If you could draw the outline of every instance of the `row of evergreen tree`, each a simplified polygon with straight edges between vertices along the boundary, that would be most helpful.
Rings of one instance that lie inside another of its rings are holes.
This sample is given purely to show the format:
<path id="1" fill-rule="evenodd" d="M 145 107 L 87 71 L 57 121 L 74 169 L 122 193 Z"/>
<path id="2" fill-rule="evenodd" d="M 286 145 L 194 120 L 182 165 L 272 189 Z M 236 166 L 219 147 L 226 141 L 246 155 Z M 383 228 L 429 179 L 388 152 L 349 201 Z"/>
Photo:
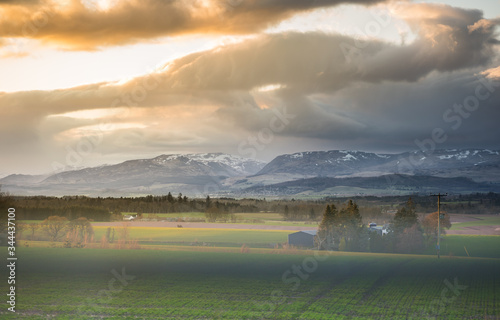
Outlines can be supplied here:
<path id="1" fill-rule="evenodd" d="M 354 251 L 362 252 L 413 253 L 422 252 L 427 247 L 433 245 L 437 238 L 437 213 L 429 214 L 420 222 L 414 203 L 410 198 L 403 207 L 398 210 L 391 221 L 386 227 L 387 234 L 381 234 L 371 229 L 364 223 L 357 204 L 350 199 L 345 206 L 338 208 L 333 204 L 327 205 L 316 236 L 316 244 L 318 249 L 323 250 Z M 446 229 L 452 227 L 448 215 L 443 213 L 440 223 L 440 232 L 444 235 Z"/>

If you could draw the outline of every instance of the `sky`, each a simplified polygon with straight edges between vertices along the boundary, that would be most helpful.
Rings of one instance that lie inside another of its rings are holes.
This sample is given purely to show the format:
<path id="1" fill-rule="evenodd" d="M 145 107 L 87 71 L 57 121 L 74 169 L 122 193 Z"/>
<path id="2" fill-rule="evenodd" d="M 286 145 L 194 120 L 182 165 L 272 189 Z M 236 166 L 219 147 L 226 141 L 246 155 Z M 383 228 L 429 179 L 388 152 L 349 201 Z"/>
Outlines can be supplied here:
<path id="1" fill-rule="evenodd" d="M 111 164 L 131 159 L 150 158 L 161 154 L 223 152 L 269 162 L 279 154 L 305 151 L 342 149 L 389 153 L 418 150 L 428 154 L 438 148 L 479 148 L 500 149 L 500 45 L 500 0 L 455 1 L 361 0 L 87 0 L 0 0 L 0 177 L 15 173 L 47 174 L 78 168 Z"/>

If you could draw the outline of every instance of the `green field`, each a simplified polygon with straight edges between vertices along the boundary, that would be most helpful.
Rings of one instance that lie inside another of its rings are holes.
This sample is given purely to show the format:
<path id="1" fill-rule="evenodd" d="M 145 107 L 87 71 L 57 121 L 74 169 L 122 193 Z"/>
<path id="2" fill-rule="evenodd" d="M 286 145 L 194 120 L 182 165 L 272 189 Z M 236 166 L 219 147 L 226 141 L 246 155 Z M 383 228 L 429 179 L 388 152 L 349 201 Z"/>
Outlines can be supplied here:
<path id="1" fill-rule="evenodd" d="M 452 226 L 449 230 L 454 230 L 461 229 L 465 227 L 481 226 L 490 225 L 495 226 L 500 226 L 500 216 L 477 216 L 479 217 L 470 216 L 477 219 L 476 221 L 466 222 L 456 223 L 452 224 Z"/>
<path id="2" fill-rule="evenodd" d="M 286 255 L 140 250 L 70 249 L 54 248 L 22 248 L 18 249 L 17 292 L 17 311 L 15 315 L 6 312 L 7 304 L 0 310 L 0 319 L 86 319 L 90 318 L 127 319 L 497 319 L 500 314 L 500 300 L 498 296 L 500 259 L 438 258 L 425 256 L 342 253 L 320 256 L 321 262 L 312 255 Z M 7 291 L 6 282 L 2 280 L 2 293 Z M 297 266 L 301 267 L 296 277 L 292 272 Z M 131 277 L 119 276 L 123 273 Z"/>
<path id="3" fill-rule="evenodd" d="M 32 241 L 23 240 L 17 250 L 18 261 L 17 278 L 17 311 L 15 315 L 6 311 L 7 303 L 0 311 L 0 319 L 282 319 L 498 319 L 500 315 L 500 275 L 500 236 L 484 236 L 446 235 L 441 244 L 442 259 L 435 258 L 435 248 L 429 248 L 424 255 L 410 255 L 334 252 L 323 252 L 317 259 L 312 250 L 272 249 L 273 244 L 286 242 L 288 234 L 295 231 L 267 230 L 137 227 L 132 224 L 128 228 L 128 240 L 137 240 L 142 250 L 92 249 L 65 249 L 62 242 Z M 94 225 L 96 246 L 108 227 Z M 487 219 L 466 223 L 480 225 L 498 223 L 493 216 Z M 7 294 L 7 281 L 1 281 L 0 289 Z M 249 253 L 242 253 L 241 244 L 250 247 Z M 123 227 L 115 227 L 116 241 Z M 128 278 L 119 277 L 122 272 L 132 277 Z"/>
<path id="4" fill-rule="evenodd" d="M 496 258 L 500 258 L 500 236 L 487 236 L 465 235 L 446 235 L 441 243 L 441 254 L 451 256 L 462 256 Z M 430 254 L 435 254 L 435 248 L 428 248 L 425 253 Z"/>
<path id="5" fill-rule="evenodd" d="M 275 245 L 287 242 L 287 235 L 297 231 L 277 230 L 261 230 L 239 229 L 209 228 L 179 228 L 157 227 L 137 227 L 132 224 L 128 229 L 128 240 L 137 240 L 140 245 L 175 245 L 231 247 L 240 247 L 244 244 L 251 248 L 269 248 Z M 445 235 L 441 244 L 441 254 L 447 256 L 464 256 L 477 257 L 500 258 L 500 251 L 493 248 L 500 248 L 500 236 L 449 235 Z M 94 236 L 95 245 L 98 245 L 102 237 L 107 232 L 108 227 L 96 225 L 94 228 L 95 235 Z M 115 242 L 120 238 L 120 230 L 124 227 L 114 227 L 115 231 Z M 435 248 L 433 245 L 423 253 L 431 255 L 435 254 Z M 24 236 L 24 242 L 30 238 L 29 233 Z M 62 241 L 56 245 L 62 246 Z M 36 234 L 41 235 L 40 230 Z"/>
<path id="6" fill-rule="evenodd" d="M 235 213 L 236 223 L 241 224 L 251 224 L 256 225 L 264 224 L 288 226 L 297 226 L 295 225 L 317 227 L 318 223 L 307 221 L 284 221 L 283 217 L 280 213 L 270 212 L 259 212 L 257 213 Z M 177 213 L 161 213 L 157 214 L 143 213 L 143 219 L 147 219 L 155 215 L 159 219 L 169 218 L 170 219 L 180 219 L 187 222 L 192 221 L 198 221 L 202 220 L 205 221 L 205 213 L 201 212 L 181 212 Z M 137 214 L 133 212 L 125 212 L 122 214 Z"/>
<path id="7" fill-rule="evenodd" d="M 265 213 L 235 213 L 234 215 L 242 220 L 264 219 L 267 220 L 279 220 L 277 221 L 283 220 L 282 214 L 277 213 L 267 212 Z M 159 217 L 166 218 L 205 218 L 205 212 L 179 212 L 177 213 L 163 213 L 155 214 Z M 144 213 L 143 216 L 147 218 L 150 213 Z M 123 213 L 126 214 L 131 214 L 129 213 Z M 131 213 L 134 214 L 136 213 Z"/>
<path id="8" fill-rule="evenodd" d="M 276 230 L 256 230 L 234 229 L 185 228 L 149 227 L 136 227 L 132 226 L 128 228 L 130 239 L 138 240 L 142 244 L 153 244 L 182 243 L 190 244 L 203 242 L 212 244 L 223 245 L 231 244 L 240 246 L 244 244 L 255 247 L 260 246 L 268 247 L 272 244 L 287 242 L 287 235 L 292 231 Z M 105 234 L 108 227 L 96 226 L 94 227 L 95 239 L 98 240 Z M 116 238 L 118 238 L 121 227 L 115 227 Z"/>
<path id="9" fill-rule="evenodd" d="M 287 235 L 297 231 L 275 230 L 256 230 L 234 229 L 172 228 L 158 227 L 159 228 L 136 227 L 128 227 L 130 239 L 138 240 L 140 244 L 149 244 L 153 245 L 170 244 L 183 244 L 190 245 L 203 243 L 216 246 L 240 246 L 244 244 L 255 248 L 259 247 L 264 248 L 274 247 L 274 244 L 287 242 Z M 500 236 L 449 235 L 446 235 L 442 241 L 441 246 L 441 254 L 448 256 L 465 256 L 477 257 L 500 258 L 500 250 L 495 250 L 495 248 L 500 248 Z M 106 231 L 107 227 L 102 227 L 98 226 L 94 228 L 96 241 L 98 241 Z M 431 255 L 435 254 L 435 247 L 432 246 L 423 253 Z M 120 227 L 116 227 L 117 238 Z"/>
<path id="10" fill-rule="evenodd" d="M 205 214 L 202 212 L 179 212 L 177 213 L 143 213 L 143 218 L 147 219 L 149 215 L 154 215 L 160 218 L 194 218 L 205 219 Z M 134 215 L 138 213 L 134 212 L 124 212 L 122 214 L 132 214 Z"/>

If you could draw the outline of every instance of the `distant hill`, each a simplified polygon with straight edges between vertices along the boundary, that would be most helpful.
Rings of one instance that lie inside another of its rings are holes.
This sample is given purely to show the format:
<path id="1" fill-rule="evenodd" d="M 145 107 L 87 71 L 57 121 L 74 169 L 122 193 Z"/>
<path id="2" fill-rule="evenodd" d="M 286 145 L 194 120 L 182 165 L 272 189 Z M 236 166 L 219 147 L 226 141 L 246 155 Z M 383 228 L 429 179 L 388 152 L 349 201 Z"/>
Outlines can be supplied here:
<path id="1" fill-rule="evenodd" d="M 449 149 L 447 150 L 437 150 L 428 155 L 421 152 L 409 152 L 397 154 L 381 154 L 356 151 L 327 151 L 305 152 L 278 156 L 257 173 L 256 176 L 282 174 L 300 175 L 304 177 L 321 176 L 333 177 L 352 176 L 378 176 L 386 174 L 396 174 L 425 175 L 447 177 L 465 176 L 478 181 L 495 181 L 500 182 L 500 152 L 483 149 L 461 150 Z"/>
<path id="2" fill-rule="evenodd" d="M 347 175 L 363 171 L 369 168 L 387 163 L 394 155 L 389 155 L 363 152 L 357 151 L 341 151 L 335 150 L 333 151 L 326 151 L 304 152 L 281 155 L 275 158 L 256 174 L 255 176 L 282 173 L 309 176 L 334 176 Z"/>
<path id="3" fill-rule="evenodd" d="M 40 181 L 28 176 L 11 175 L 0 180 L 8 191 L 18 194 L 40 194 L 57 195 L 74 194 L 97 195 L 125 195 L 146 194 L 150 193 L 157 194 L 172 192 L 183 192 L 204 194 L 218 191 L 221 181 L 229 177 L 244 176 L 254 174 L 264 167 L 265 163 L 232 155 L 220 153 L 207 153 L 203 154 L 179 154 L 163 155 L 150 159 L 129 160 L 119 164 L 63 172 L 51 175 Z"/>
<path id="4" fill-rule="evenodd" d="M 342 178 L 320 177 L 294 180 L 265 186 L 256 186 L 245 189 L 243 192 L 250 194 L 263 196 L 306 195 L 379 195 L 405 194 L 420 193 L 441 192 L 445 191 L 451 193 L 500 192 L 500 185 L 496 184 L 482 183 L 476 182 L 468 178 L 459 177 L 455 178 L 447 178 L 427 176 L 415 176 L 394 174 L 375 177 L 360 177 Z"/>
<path id="5" fill-rule="evenodd" d="M 180 154 L 161 155 L 151 159 L 130 160 L 118 164 L 68 171 L 45 176 L 11 175 L 0 180 L 2 190 L 21 195 L 52 195 L 129 196 L 151 194 L 182 193 L 192 196 L 214 195 L 233 196 L 256 196 L 313 195 L 317 196 L 362 194 L 373 195 L 402 194 L 442 191 L 457 193 L 467 193 L 497 191 L 500 184 L 500 152 L 485 149 L 449 150 L 435 150 L 432 154 L 425 155 L 421 152 L 409 152 L 397 154 L 383 154 L 342 150 L 303 152 L 278 156 L 267 164 L 259 161 L 222 153 Z"/>

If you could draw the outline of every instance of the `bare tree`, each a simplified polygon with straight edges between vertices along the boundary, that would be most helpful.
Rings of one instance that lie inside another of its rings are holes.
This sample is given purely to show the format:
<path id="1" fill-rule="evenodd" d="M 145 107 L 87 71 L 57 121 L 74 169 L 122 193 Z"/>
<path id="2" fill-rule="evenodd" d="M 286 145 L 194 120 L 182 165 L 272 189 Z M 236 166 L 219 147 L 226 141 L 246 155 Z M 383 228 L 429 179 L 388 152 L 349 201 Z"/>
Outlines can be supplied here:
<path id="1" fill-rule="evenodd" d="M 42 228 L 44 232 L 48 234 L 51 238 L 52 241 L 55 241 L 64 234 L 64 232 L 67 227 L 67 223 L 68 221 L 66 217 L 54 216 L 50 216 L 42 222 Z"/>
<path id="2" fill-rule="evenodd" d="M 40 228 L 40 224 L 36 223 L 29 223 L 28 225 L 27 223 L 27 228 L 31 233 L 31 240 L 34 240 L 34 237 L 35 231 L 39 229 Z"/>
<path id="3" fill-rule="evenodd" d="M 94 233 L 92 226 L 90 222 L 87 218 L 83 217 L 81 217 L 76 219 L 69 222 L 68 227 L 69 228 L 71 233 L 74 233 L 75 241 L 80 242 L 84 242 L 90 238 Z"/>

